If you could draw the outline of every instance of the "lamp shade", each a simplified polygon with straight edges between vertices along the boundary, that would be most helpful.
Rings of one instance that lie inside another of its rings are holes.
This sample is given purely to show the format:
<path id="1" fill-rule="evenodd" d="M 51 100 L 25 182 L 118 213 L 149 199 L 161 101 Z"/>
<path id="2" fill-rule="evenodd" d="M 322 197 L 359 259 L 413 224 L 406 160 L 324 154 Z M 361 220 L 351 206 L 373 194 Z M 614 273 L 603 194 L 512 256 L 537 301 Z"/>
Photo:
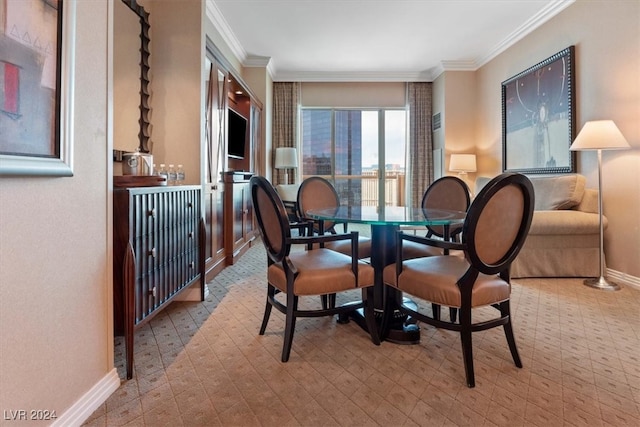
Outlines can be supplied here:
<path id="1" fill-rule="evenodd" d="M 275 168 L 278 169 L 297 168 L 298 166 L 297 150 L 293 147 L 280 147 L 276 149 L 275 162 Z"/>
<path id="2" fill-rule="evenodd" d="M 455 172 L 476 172 L 476 158 L 475 154 L 452 154 L 450 160 L 450 165 L 449 170 Z"/>
<path id="3" fill-rule="evenodd" d="M 600 120 L 596 121 L 590 121 L 586 122 L 570 147 L 570 151 L 597 150 L 628 149 L 630 146 L 618 128 L 612 120 Z"/>

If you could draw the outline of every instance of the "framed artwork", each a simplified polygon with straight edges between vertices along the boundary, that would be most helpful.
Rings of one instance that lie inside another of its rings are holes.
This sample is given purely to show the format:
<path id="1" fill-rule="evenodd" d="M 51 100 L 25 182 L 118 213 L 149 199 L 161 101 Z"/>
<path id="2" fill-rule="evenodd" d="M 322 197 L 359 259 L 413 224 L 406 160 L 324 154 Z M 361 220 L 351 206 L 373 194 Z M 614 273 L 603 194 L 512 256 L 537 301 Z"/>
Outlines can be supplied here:
<path id="1" fill-rule="evenodd" d="M 574 46 L 570 46 L 502 83 L 502 124 L 503 170 L 530 174 L 543 173 L 547 174 L 575 172 L 575 154 L 569 150 L 575 135 L 575 103 Z"/>
<path id="2" fill-rule="evenodd" d="M 73 50 L 75 19 L 75 3 L 62 0 L 0 0 L 0 129 L 0 175 L 72 176 L 72 132 Z"/>

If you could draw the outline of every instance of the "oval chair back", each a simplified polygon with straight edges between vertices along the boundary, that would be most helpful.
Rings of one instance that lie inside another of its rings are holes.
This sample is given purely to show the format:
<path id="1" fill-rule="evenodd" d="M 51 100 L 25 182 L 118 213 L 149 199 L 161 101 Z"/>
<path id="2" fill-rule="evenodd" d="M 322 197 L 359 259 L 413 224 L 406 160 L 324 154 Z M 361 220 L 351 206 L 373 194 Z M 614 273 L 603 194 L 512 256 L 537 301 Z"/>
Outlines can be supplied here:
<path id="1" fill-rule="evenodd" d="M 466 253 L 467 259 L 472 266 L 481 273 L 488 274 L 503 273 L 511 264 L 519 252 L 527 236 L 531 223 L 534 207 L 534 192 L 532 184 L 526 176 L 516 173 L 505 173 L 493 179 L 483 188 L 469 208 L 462 232 L 462 240 L 467 248 Z"/>
<path id="2" fill-rule="evenodd" d="M 291 232 L 287 213 L 283 203 L 272 184 L 265 178 L 261 176 L 253 176 L 250 181 L 251 194 L 254 208 L 254 213 L 257 221 L 260 234 L 267 251 L 270 261 L 275 263 L 280 262 L 289 254 L 290 246 L 287 241 L 291 236 Z"/>
<path id="3" fill-rule="evenodd" d="M 423 196 L 421 205 L 424 210 L 432 208 L 439 209 L 453 210 L 466 212 L 470 205 L 470 194 L 469 189 L 465 182 L 458 177 L 450 176 L 446 176 L 438 179 L 431 184 L 425 192 Z M 444 237 L 444 226 L 427 226 L 428 232 L 427 236 L 430 237 L 434 235 L 438 237 Z M 450 237 L 454 237 L 461 232 L 461 227 L 450 231 Z"/>
<path id="4" fill-rule="evenodd" d="M 330 181 L 321 177 L 314 176 L 304 180 L 300 185 L 297 196 L 297 201 L 300 217 L 308 219 L 305 212 L 312 209 L 339 207 L 340 203 L 339 195 Z M 335 222 L 324 221 L 324 231 L 334 233 Z M 314 222 L 314 231 L 319 232 L 318 222 Z"/>

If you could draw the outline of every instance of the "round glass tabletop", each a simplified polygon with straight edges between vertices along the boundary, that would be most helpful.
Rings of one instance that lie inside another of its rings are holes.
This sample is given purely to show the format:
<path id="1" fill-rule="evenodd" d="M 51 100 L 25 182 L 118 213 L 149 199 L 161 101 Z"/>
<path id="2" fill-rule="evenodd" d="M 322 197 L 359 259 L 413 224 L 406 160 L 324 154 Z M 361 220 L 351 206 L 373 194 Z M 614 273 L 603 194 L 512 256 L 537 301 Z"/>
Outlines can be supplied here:
<path id="1" fill-rule="evenodd" d="M 381 208 L 374 206 L 340 206 L 336 208 L 316 209 L 309 210 L 305 213 L 309 218 L 320 220 L 337 221 L 378 225 L 447 225 L 463 223 L 467 212 L 438 209 L 430 209 L 414 208 L 398 206 L 388 206 Z"/>

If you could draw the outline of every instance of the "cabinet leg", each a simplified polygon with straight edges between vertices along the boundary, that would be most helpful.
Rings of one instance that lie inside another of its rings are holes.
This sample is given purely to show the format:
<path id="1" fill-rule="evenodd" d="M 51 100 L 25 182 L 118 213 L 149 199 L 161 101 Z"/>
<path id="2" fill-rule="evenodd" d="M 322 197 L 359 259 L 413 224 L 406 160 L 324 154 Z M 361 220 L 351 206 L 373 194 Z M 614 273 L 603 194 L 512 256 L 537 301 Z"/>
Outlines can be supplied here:
<path id="1" fill-rule="evenodd" d="M 131 380 L 133 371 L 133 346 L 134 342 L 135 302 L 134 290 L 135 286 L 135 267 L 136 263 L 135 256 L 132 245 L 129 242 L 125 254 L 123 267 L 124 297 L 124 307 L 125 315 L 124 330 L 125 344 L 126 366 L 126 378 Z"/>

